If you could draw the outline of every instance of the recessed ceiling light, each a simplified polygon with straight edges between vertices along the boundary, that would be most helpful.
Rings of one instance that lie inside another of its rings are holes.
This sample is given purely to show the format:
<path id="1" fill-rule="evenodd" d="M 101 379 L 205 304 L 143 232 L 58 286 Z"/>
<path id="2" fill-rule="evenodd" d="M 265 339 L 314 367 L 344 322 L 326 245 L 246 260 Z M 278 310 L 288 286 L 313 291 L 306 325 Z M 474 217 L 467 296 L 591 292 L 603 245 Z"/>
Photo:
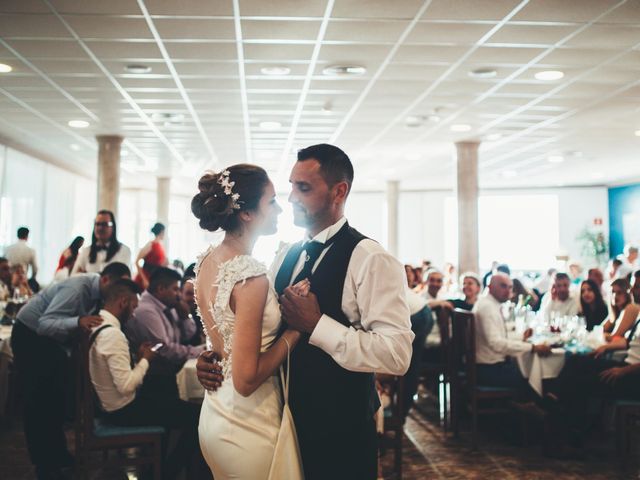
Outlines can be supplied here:
<path id="1" fill-rule="evenodd" d="M 502 172 L 502 176 L 505 178 L 513 178 L 517 176 L 517 172 L 513 170 L 506 170 Z"/>
<path id="2" fill-rule="evenodd" d="M 408 127 L 412 128 L 416 128 L 422 125 L 424 121 L 424 117 L 416 115 L 410 115 L 405 118 L 405 125 Z"/>
<path id="3" fill-rule="evenodd" d="M 14 69 L 9 65 L 0 63 L 0 73 L 8 73 L 12 71 Z"/>
<path id="4" fill-rule="evenodd" d="M 291 70 L 289 67 L 283 66 L 269 66 L 267 67 L 262 67 L 261 69 L 261 73 L 265 75 L 276 76 L 288 75 L 289 74 Z"/>
<path id="5" fill-rule="evenodd" d="M 178 113 L 154 113 L 151 118 L 157 121 L 163 122 L 165 126 L 182 123 L 184 120 L 184 114 Z"/>
<path id="6" fill-rule="evenodd" d="M 276 130 L 280 129 L 283 125 L 279 122 L 275 121 L 263 121 L 259 123 L 259 127 L 264 130 Z"/>
<path id="7" fill-rule="evenodd" d="M 636 130 L 634 133 L 636 134 L 634 135 L 640 137 L 640 130 Z"/>
<path id="8" fill-rule="evenodd" d="M 564 161 L 564 157 L 561 155 L 551 155 L 547 157 L 548 162 L 553 163 L 561 163 Z"/>
<path id="9" fill-rule="evenodd" d="M 450 126 L 450 131 L 455 132 L 467 132 L 471 130 L 472 128 L 470 125 L 466 124 L 454 124 Z"/>
<path id="10" fill-rule="evenodd" d="M 70 120 L 68 123 L 69 126 L 73 128 L 86 128 L 90 125 L 88 121 L 82 120 Z"/>
<path id="11" fill-rule="evenodd" d="M 124 70 L 129 73 L 136 74 L 144 74 L 149 73 L 153 70 L 150 66 L 138 64 L 131 64 L 124 67 Z"/>
<path id="12" fill-rule="evenodd" d="M 80 150 L 80 146 L 74 143 L 70 145 L 70 149 L 74 151 L 78 151 Z"/>
<path id="13" fill-rule="evenodd" d="M 549 71 L 542 71 L 538 72 L 534 75 L 537 80 L 547 81 L 551 81 L 558 80 L 564 77 L 564 72 L 555 70 L 551 70 Z"/>
<path id="14" fill-rule="evenodd" d="M 356 65 L 333 65 L 323 69 L 323 74 L 329 76 L 354 76 L 361 75 L 366 73 L 366 68 L 362 66 Z"/>
<path id="15" fill-rule="evenodd" d="M 486 140 L 489 141 L 496 141 L 502 138 L 502 134 L 498 133 L 494 133 L 487 135 Z"/>
<path id="16" fill-rule="evenodd" d="M 468 73 L 469 76 L 475 78 L 492 78 L 496 76 L 497 75 L 497 71 L 495 69 L 491 68 L 478 68 L 473 70 Z"/>

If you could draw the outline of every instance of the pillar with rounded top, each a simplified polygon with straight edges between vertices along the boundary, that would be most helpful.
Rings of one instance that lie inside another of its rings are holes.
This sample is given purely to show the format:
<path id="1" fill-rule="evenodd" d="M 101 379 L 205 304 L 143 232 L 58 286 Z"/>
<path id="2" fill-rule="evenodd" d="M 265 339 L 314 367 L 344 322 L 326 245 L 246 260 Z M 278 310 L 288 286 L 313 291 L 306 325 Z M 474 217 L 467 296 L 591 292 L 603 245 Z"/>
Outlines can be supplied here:
<path id="1" fill-rule="evenodd" d="M 399 182 L 396 180 L 388 180 L 387 185 L 387 250 L 393 255 L 397 257 L 398 253 L 398 213 L 399 191 Z"/>
<path id="2" fill-rule="evenodd" d="M 157 177 L 157 221 L 163 224 L 167 227 L 167 232 L 165 233 L 164 244 L 166 250 L 168 250 L 168 244 L 169 240 L 168 237 L 170 232 L 168 231 L 169 217 L 170 193 L 170 177 Z"/>
<path id="3" fill-rule="evenodd" d="M 457 162 L 457 180 L 456 184 L 458 219 L 458 264 L 459 272 L 471 271 L 479 273 L 479 245 L 478 200 L 479 196 L 478 175 L 478 154 L 479 142 L 475 141 L 456 142 Z"/>
<path id="4" fill-rule="evenodd" d="M 112 211 L 117 218 L 117 213 L 119 194 L 120 170 L 120 154 L 123 137 L 116 135 L 97 135 L 96 139 L 98 143 L 98 186 L 97 190 L 98 196 L 98 209 L 104 209 Z"/>

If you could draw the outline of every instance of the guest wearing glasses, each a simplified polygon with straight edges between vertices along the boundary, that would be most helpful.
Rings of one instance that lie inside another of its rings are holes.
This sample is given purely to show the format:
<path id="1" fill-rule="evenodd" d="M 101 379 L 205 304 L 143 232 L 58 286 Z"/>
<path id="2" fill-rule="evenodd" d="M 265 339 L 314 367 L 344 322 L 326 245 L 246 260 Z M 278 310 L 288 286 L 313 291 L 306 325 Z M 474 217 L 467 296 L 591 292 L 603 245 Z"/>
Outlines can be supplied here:
<path id="1" fill-rule="evenodd" d="M 135 265 L 138 271 L 135 281 L 142 289 L 146 289 L 149 284 L 149 279 L 154 270 L 159 267 L 167 267 L 168 261 L 163 244 L 163 240 L 165 235 L 166 229 L 162 223 L 155 223 L 151 229 L 151 233 L 154 235 L 154 239 L 146 244 L 140 251 L 136 259 Z M 140 262 L 144 262 L 143 266 Z"/>
<path id="2" fill-rule="evenodd" d="M 585 318 L 587 329 L 589 331 L 593 330 L 594 326 L 599 325 L 609 316 L 609 310 L 602 296 L 600 289 L 596 283 L 592 280 L 587 279 L 581 283 L 580 292 L 580 312 Z"/>
<path id="3" fill-rule="evenodd" d="M 116 221 L 113 213 L 108 210 L 100 210 L 95 219 L 91 245 L 80 250 L 78 257 L 72 271 L 72 275 L 80 273 L 100 273 L 107 264 L 118 262 L 129 266 L 131 262 L 131 251 L 127 246 L 118 241 L 117 236 Z"/>

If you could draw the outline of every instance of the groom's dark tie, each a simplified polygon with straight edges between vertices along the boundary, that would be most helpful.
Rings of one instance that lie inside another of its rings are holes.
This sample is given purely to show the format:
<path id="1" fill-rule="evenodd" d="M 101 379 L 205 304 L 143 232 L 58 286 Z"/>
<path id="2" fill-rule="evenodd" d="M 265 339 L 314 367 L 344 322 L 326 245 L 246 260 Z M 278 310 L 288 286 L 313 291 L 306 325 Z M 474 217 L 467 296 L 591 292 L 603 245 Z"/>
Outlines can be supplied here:
<path id="1" fill-rule="evenodd" d="M 301 271 L 294 280 L 292 284 L 295 284 L 304 279 L 311 277 L 313 267 L 321 254 L 331 241 L 330 239 L 326 244 L 316 241 L 308 241 L 303 247 L 303 251 L 305 255 L 305 262 Z"/>

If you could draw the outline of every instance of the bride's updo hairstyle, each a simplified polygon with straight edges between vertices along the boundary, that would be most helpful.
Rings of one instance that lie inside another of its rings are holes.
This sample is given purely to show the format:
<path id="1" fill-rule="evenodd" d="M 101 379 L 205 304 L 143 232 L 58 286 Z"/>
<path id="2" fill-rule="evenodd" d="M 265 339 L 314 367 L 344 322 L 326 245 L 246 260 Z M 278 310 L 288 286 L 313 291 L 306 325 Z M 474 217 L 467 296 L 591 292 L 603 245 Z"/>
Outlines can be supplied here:
<path id="1" fill-rule="evenodd" d="M 269 181 L 266 171 L 259 166 L 247 164 L 238 164 L 229 167 L 219 173 L 207 172 L 200 179 L 198 183 L 198 192 L 191 201 L 191 211 L 198 220 L 201 228 L 212 232 L 221 229 L 225 231 L 233 231 L 239 228 L 240 223 L 239 213 L 243 211 L 252 211 L 257 208 L 265 188 Z M 229 188 L 228 184 L 235 183 Z"/>

